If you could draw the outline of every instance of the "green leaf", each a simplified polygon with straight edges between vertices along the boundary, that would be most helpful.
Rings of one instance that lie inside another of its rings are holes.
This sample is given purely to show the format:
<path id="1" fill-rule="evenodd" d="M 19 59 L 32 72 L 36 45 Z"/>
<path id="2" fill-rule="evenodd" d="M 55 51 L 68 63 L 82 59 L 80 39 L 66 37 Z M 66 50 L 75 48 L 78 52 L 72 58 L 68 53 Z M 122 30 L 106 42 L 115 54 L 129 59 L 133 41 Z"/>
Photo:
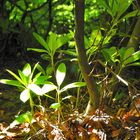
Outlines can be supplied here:
<path id="1" fill-rule="evenodd" d="M 119 49 L 119 53 L 121 61 L 123 61 L 125 52 L 126 52 L 126 48 L 122 47 L 123 48 Z"/>
<path id="2" fill-rule="evenodd" d="M 9 70 L 5 70 L 8 72 L 15 78 L 22 84 L 24 85 L 25 83 L 20 79 L 21 78 L 16 75 L 16 74 Z"/>
<path id="3" fill-rule="evenodd" d="M 34 32 L 33 35 L 37 40 L 45 49 L 49 51 L 48 48 L 48 46 L 46 42 L 41 36 Z"/>
<path id="4" fill-rule="evenodd" d="M 46 73 L 43 67 L 39 64 L 38 63 L 37 68 L 41 73 L 43 73 L 44 76 Z"/>
<path id="5" fill-rule="evenodd" d="M 64 35 L 58 36 L 57 43 L 57 50 L 59 48 L 63 45 L 67 43 L 72 37 L 70 34 L 68 34 Z"/>
<path id="6" fill-rule="evenodd" d="M 56 80 L 59 87 L 60 87 L 60 86 L 62 83 L 65 77 L 66 73 L 66 67 L 64 63 L 61 63 L 58 67 L 56 73 Z"/>
<path id="7" fill-rule="evenodd" d="M 135 51 L 133 47 L 129 48 L 125 51 L 125 53 L 123 59 L 124 60 L 131 56 Z"/>
<path id="8" fill-rule="evenodd" d="M 59 103 L 54 103 L 52 104 L 51 104 L 50 108 L 56 109 L 60 108 L 61 104 Z"/>
<path id="9" fill-rule="evenodd" d="M 51 65 L 48 65 L 46 68 L 46 74 L 48 75 L 52 75 L 53 71 L 53 69 Z"/>
<path id="10" fill-rule="evenodd" d="M 140 62 L 135 62 L 133 63 L 127 64 L 127 66 L 140 66 Z"/>
<path id="11" fill-rule="evenodd" d="M 106 61 L 110 62 L 114 62 L 118 61 L 117 58 L 117 51 L 116 47 L 112 47 L 108 49 L 108 48 L 103 49 L 102 52 L 103 55 L 106 60 Z"/>
<path id="12" fill-rule="evenodd" d="M 75 49 L 69 49 L 67 50 L 60 50 L 59 52 L 67 54 L 72 56 L 77 57 L 77 52 L 76 54 Z"/>
<path id="13" fill-rule="evenodd" d="M 128 65 L 135 62 L 136 61 L 140 60 L 140 51 L 138 51 L 136 52 L 132 54 L 130 54 L 132 55 L 128 57 L 124 62 L 125 65 Z M 138 62 L 137 63 L 138 65 Z"/>
<path id="14" fill-rule="evenodd" d="M 24 88 L 19 81 L 15 80 L 3 79 L 2 80 L 1 78 L 0 83 L 10 85 Z"/>
<path id="15" fill-rule="evenodd" d="M 73 98 L 71 97 L 73 96 L 69 95 L 67 96 L 63 98 L 62 97 L 62 101 L 68 99 Z"/>
<path id="16" fill-rule="evenodd" d="M 47 40 L 48 45 L 50 50 L 51 55 L 54 55 L 56 51 L 58 43 L 57 45 L 57 34 L 51 32 L 50 31 L 49 36 Z"/>
<path id="17" fill-rule="evenodd" d="M 22 80 L 24 84 L 24 86 L 27 86 L 28 82 L 27 77 L 21 72 L 23 71 L 18 70 L 19 75 Z"/>
<path id="18" fill-rule="evenodd" d="M 20 115 L 16 117 L 16 118 L 10 125 L 11 128 L 15 126 L 26 122 L 31 123 L 33 119 L 33 117 L 31 113 L 30 112 L 26 112 L 26 113 Z"/>
<path id="19" fill-rule="evenodd" d="M 67 90 L 68 89 L 80 87 L 86 86 L 86 83 L 84 82 L 76 82 L 69 84 L 64 87 L 59 91 L 62 92 L 63 92 Z"/>
<path id="20" fill-rule="evenodd" d="M 33 83 L 39 85 L 43 85 L 48 82 L 47 80 L 52 77 L 50 76 L 39 76 L 38 78 L 34 78 L 33 81 Z"/>
<path id="21" fill-rule="evenodd" d="M 140 10 L 135 10 L 131 12 L 130 12 L 123 17 L 122 18 L 122 19 L 126 19 L 131 17 L 140 16 Z"/>
<path id="22" fill-rule="evenodd" d="M 116 18 L 117 15 L 117 18 L 121 18 L 120 17 L 128 8 L 131 4 L 133 0 L 108 0 L 110 1 L 106 0 L 98 0 L 97 2 L 104 8 L 105 8 L 110 15 L 114 18 Z"/>
<path id="23" fill-rule="evenodd" d="M 128 8 L 131 4 L 133 0 L 117 0 L 115 1 L 119 1 L 117 7 L 118 16 L 120 17 Z"/>
<path id="24" fill-rule="evenodd" d="M 39 62 L 35 64 L 32 71 L 31 70 L 31 74 L 30 74 L 28 83 L 31 83 L 33 75 L 37 67 Z"/>
<path id="25" fill-rule="evenodd" d="M 49 53 L 47 54 L 43 54 L 42 53 L 41 58 L 44 60 L 50 61 L 50 54 Z"/>
<path id="26" fill-rule="evenodd" d="M 20 100 L 25 103 L 30 97 L 30 93 L 29 89 L 25 89 L 25 90 L 21 92 L 20 96 Z"/>
<path id="27" fill-rule="evenodd" d="M 28 51 L 33 51 L 41 53 L 48 53 L 48 51 L 44 49 L 31 48 L 27 48 Z"/>
<path id="28" fill-rule="evenodd" d="M 33 81 L 34 84 L 36 81 L 37 81 L 41 74 L 41 72 L 40 72 L 36 74 L 32 81 Z"/>

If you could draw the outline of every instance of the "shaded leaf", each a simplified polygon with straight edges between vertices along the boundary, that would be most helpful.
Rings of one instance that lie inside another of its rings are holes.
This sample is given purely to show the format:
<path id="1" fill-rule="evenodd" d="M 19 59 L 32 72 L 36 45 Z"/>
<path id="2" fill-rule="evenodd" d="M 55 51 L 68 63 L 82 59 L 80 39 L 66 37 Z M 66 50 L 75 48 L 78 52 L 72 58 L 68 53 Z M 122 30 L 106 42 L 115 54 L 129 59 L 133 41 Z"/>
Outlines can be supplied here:
<path id="1" fill-rule="evenodd" d="M 42 37 L 36 33 L 34 31 L 33 35 L 37 40 L 45 49 L 49 51 L 48 48 L 48 46 L 46 42 L 43 38 L 44 37 Z"/>

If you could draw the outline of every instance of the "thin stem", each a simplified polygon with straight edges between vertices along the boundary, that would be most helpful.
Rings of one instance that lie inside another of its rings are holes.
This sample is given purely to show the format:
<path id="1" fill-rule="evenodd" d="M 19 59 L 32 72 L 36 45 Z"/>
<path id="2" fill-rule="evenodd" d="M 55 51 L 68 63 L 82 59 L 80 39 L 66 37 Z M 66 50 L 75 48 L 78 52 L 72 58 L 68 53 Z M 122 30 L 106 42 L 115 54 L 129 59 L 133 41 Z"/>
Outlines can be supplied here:
<path id="1" fill-rule="evenodd" d="M 30 97 L 30 99 L 29 103 L 30 101 L 31 113 L 34 114 L 34 110 L 33 109 L 34 103 L 30 92 L 29 91 Z"/>
<path id="2" fill-rule="evenodd" d="M 57 92 L 57 96 L 58 104 L 61 104 L 60 97 L 60 92 L 58 88 Z M 61 110 L 59 106 L 58 111 L 58 123 L 60 123 L 60 118 Z"/>
<path id="3" fill-rule="evenodd" d="M 54 62 L 54 55 L 51 55 L 51 64 L 53 71 L 55 77 L 56 75 Z"/>

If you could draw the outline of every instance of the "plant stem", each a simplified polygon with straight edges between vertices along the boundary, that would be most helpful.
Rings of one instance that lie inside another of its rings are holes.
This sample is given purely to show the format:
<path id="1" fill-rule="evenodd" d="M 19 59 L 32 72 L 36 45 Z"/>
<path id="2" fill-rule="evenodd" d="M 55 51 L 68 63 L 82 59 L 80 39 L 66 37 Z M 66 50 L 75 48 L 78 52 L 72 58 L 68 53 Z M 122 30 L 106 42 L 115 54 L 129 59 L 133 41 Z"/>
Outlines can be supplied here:
<path id="1" fill-rule="evenodd" d="M 59 105 L 61 103 L 60 98 L 60 92 L 58 88 L 57 93 L 58 98 L 57 96 L 58 101 Z M 61 109 L 60 110 L 61 105 L 58 109 L 58 123 L 60 123 L 60 119 Z"/>
<path id="2" fill-rule="evenodd" d="M 54 62 L 54 55 L 51 55 L 51 64 L 53 71 L 55 77 L 56 75 Z"/>
<path id="3" fill-rule="evenodd" d="M 31 113 L 34 114 L 34 110 L 33 109 L 34 103 L 32 99 L 31 93 L 29 91 L 30 97 L 30 101 L 29 99 L 31 109 Z"/>

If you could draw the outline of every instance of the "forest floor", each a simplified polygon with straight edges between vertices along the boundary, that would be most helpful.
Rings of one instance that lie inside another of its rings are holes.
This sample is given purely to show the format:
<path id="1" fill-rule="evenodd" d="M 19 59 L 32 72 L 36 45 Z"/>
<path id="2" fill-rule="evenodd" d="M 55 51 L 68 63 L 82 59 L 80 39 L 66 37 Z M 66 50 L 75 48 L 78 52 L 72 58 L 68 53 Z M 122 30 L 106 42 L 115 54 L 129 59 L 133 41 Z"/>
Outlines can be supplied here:
<path id="1" fill-rule="evenodd" d="M 128 107 L 128 112 L 126 112 L 121 115 L 121 111 L 124 109 L 120 105 L 120 109 L 118 104 L 116 104 L 109 109 L 111 113 L 115 105 L 115 109 L 119 108 L 117 112 L 114 116 L 111 116 L 113 114 L 112 112 L 110 116 L 111 119 L 106 118 L 106 122 L 108 119 L 108 123 L 107 126 L 105 121 L 104 123 L 104 118 L 100 120 L 97 123 L 97 118 L 92 116 L 84 117 L 83 116 L 80 118 L 81 115 L 79 113 L 77 118 L 74 113 L 61 124 L 58 124 L 50 121 L 49 123 L 42 119 L 42 120 L 48 129 L 49 133 L 41 127 L 38 127 L 38 131 L 36 133 L 41 133 L 41 138 L 40 136 L 33 138 L 30 137 L 31 140 L 33 139 L 38 140 L 48 139 L 53 140 L 62 139 L 74 140 L 75 138 L 79 140 L 109 140 L 121 140 L 125 140 L 129 139 L 133 140 L 140 140 L 140 98 L 138 101 L 138 110 L 134 107 L 135 105 L 132 107 Z M 19 98 L 19 91 L 15 88 L 11 86 L 3 85 L 1 83 L 0 88 L 0 130 L 1 132 L 15 119 L 15 115 L 17 115 L 21 113 L 22 112 L 26 111 L 29 106 L 25 104 L 21 103 L 20 99 Z M 26 140 L 28 135 L 30 136 L 33 135 L 32 125 L 31 127 L 27 124 L 26 123 L 14 128 L 9 132 L 10 131 L 4 131 L 8 134 L 3 135 L 2 136 L 0 132 L 0 139 L 23 140 L 21 139 Z M 11 78 L 5 69 L 9 69 L 15 72 L 23 67 L 24 63 L 26 63 L 19 60 L 5 59 L 0 65 L 0 79 L 5 78 L 9 79 Z M 131 81 L 135 82 L 135 85 L 139 92 L 140 90 L 140 69 L 139 67 L 135 69 L 134 68 L 126 69 L 125 73 L 125 77 L 126 76 L 130 78 L 131 76 Z M 25 134 L 25 131 L 20 131 L 26 128 L 26 129 L 30 128 L 30 134 Z M 18 136 L 14 133 L 19 132 L 17 131 L 24 132 Z M 120 121 L 117 117 L 113 117 L 116 115 L 121 116 L 121 117 Z M 37 115 L 39 118 L 43 116 L 39 112 Z M 76 119 L 82 118 L 82 123 L 78 123 L 80 122 Z M 91 127 L 97 128 L 99 131 L 97 132 Z M 59 132 L 60 128 L 63 134 L 65 134 L 65 136 L 61 136 L 63 135 Z M 44 133 L 48 133 L 46 134 L 48 135 L 43 137 Z M 109 135 L 111 136 L 105 136 L 105 133 Z M 106 114 L 102 113 L 102 115 L 106 115 L 107 116 Z M 57 124 L 59 126 L 59 130 L 57 126 Z M 37 123 L 36 125 L 41 125 Z M 40 132 L 39 131 L 43 130 L 44 131 Z M 80 136 L 82 133 L 82 137 Z M 58 131 L 56 129 L 57 127 Z M 53 128 L 52 126 L 53 123 Z"/>

